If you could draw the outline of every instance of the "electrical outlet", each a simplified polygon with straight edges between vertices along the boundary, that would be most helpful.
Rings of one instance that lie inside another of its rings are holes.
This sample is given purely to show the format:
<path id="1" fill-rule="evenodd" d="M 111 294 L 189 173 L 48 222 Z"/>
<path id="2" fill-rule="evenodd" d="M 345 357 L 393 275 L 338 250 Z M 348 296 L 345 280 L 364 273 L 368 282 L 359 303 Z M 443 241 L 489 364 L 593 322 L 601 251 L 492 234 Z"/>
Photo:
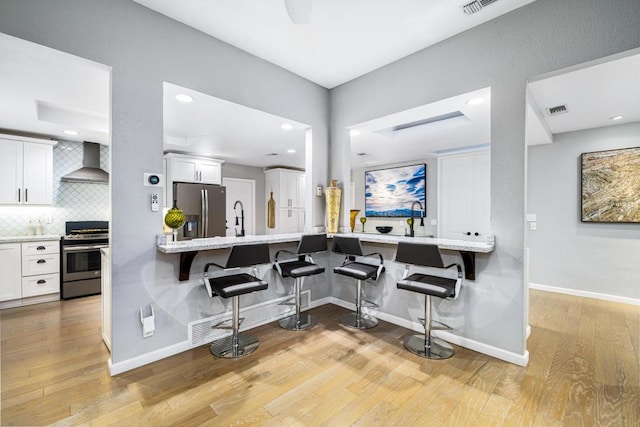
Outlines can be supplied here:
<path id="1" fill-rule="evenodd" d="M 537 223 L 535 222 L 530 222 L 529 227 L 530 225 L 530 230 L 535 231 L 537 228 Z"/>

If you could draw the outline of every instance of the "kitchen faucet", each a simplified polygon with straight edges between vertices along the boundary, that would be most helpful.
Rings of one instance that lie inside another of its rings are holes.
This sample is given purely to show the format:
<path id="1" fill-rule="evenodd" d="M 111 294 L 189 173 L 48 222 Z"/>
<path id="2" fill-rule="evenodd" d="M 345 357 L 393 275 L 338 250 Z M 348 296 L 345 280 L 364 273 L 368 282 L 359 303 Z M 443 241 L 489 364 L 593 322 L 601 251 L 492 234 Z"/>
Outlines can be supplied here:
<path id="1" fill-rule="evenodd" d="M 239 203 L 240 207 L 240 224 L 239 222 L 239 218 L 236 212 L 235 221 L 235 226 L 241 225 L 241 230 L 239 234 L 236 226 L 235 230 L 236 237 L 241 237 L 245 236 L 244 221 L 245 219 L 244 214 L 244 210 L 242 202 L 238 199 L 234 204 L 233 208 L 235 214 L 236 210 L 236 208 Z"/>
<path id="2" fill-rule="evenodd" d="M 415 233 L 414 232 L 414 207 L 417 203 L 418 204 L 420 208 L 420 212 L 424 211 L 422 204 L 418 201 L 414 201 L 411 206 L 411 209 L 409 227 L 410 229 L 408 234 L 405 234 L 406 237 L 414 237 Z M 425 216 L 421 215 L 421 221 L 420 225 L 424 227 L 424 217 Z"/>

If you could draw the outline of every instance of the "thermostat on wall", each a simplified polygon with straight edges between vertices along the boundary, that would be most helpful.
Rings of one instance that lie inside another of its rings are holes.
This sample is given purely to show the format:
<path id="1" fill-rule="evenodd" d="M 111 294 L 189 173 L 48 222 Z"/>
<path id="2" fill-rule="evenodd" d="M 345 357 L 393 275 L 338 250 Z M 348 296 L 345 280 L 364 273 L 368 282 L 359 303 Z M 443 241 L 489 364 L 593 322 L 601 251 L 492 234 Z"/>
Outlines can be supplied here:
<path id="1" fill-rule="evenodd" d="M 143 182 L 145 186 L 152 186 L 163 187 L 164 185 L 164 174 L 144 173 Z"/>

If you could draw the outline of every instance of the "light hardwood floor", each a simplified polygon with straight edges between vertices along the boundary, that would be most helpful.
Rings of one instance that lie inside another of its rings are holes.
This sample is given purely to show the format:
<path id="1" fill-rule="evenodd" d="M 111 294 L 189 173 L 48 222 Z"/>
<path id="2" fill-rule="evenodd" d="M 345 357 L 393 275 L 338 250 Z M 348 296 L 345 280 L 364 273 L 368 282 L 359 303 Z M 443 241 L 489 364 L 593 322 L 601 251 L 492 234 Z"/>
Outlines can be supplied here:
<path id="1" fill-rule="evenodd" d="M 100 338 L 100 297 L 91 297 L 1 311 L 1 425 L 80 425 L 158 426 L 162 425 L 367 426 L 463 426 L 583 425 L 640 426 L 639 307 L 534 291 L 530 295 L 530 362 L 526 369 L 459 347 L 453 358 L 441 362 L 421 359 L 404 350 L 400 341 L 410 331 L 384 322 L 372 330 L 356 331 L 340 327 L 337 318 L 346 310 L 332 305 L 312 310 L 320 325 L 308 332 L 288 332 L 271 323 L 252 331 L 261 341 L 261 347 L 251 356 L 237 360 L 219 360 L 209 355 L 207 347 L 201 347 L 111 378 L 105 366 L 108 354 Z"/>

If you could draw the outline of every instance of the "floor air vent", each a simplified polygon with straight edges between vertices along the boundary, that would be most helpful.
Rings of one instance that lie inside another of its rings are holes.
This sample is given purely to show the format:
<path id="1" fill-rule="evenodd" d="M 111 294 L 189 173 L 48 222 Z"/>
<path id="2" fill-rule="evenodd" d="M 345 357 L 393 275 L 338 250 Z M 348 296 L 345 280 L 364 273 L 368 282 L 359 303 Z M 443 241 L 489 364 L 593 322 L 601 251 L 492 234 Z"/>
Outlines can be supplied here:
<path id="1" fill-rule="evenodd" d="M 240 317 L 245 319 L 239 329 L 242 331 L 271 322 L 295 313 L 295 307 L 288 305 L 278 305 L 291 297 L 284 297 L 240 308 Z M 215 329 L 212 327 L 223 321 L 231 318 L 230 304 L 229 311 L 224 313 L 188 323 L 188 339 L 190 346 L 195 347 L 210 343 L 215 340 L 231 334 L 231 330 L 227 329 Z M 310 291 L 306 290 L 301 293 L 302 308 L 308 307 L 310 303 Z"/>
<path id="2" fill-rule="evenodd" d="M 472 15 L 481 11 L 485 7 L 497 1 L 498 0 L 474 0 L 464 4 L 460 6 L 463 12 L 467 15 Z"/>

